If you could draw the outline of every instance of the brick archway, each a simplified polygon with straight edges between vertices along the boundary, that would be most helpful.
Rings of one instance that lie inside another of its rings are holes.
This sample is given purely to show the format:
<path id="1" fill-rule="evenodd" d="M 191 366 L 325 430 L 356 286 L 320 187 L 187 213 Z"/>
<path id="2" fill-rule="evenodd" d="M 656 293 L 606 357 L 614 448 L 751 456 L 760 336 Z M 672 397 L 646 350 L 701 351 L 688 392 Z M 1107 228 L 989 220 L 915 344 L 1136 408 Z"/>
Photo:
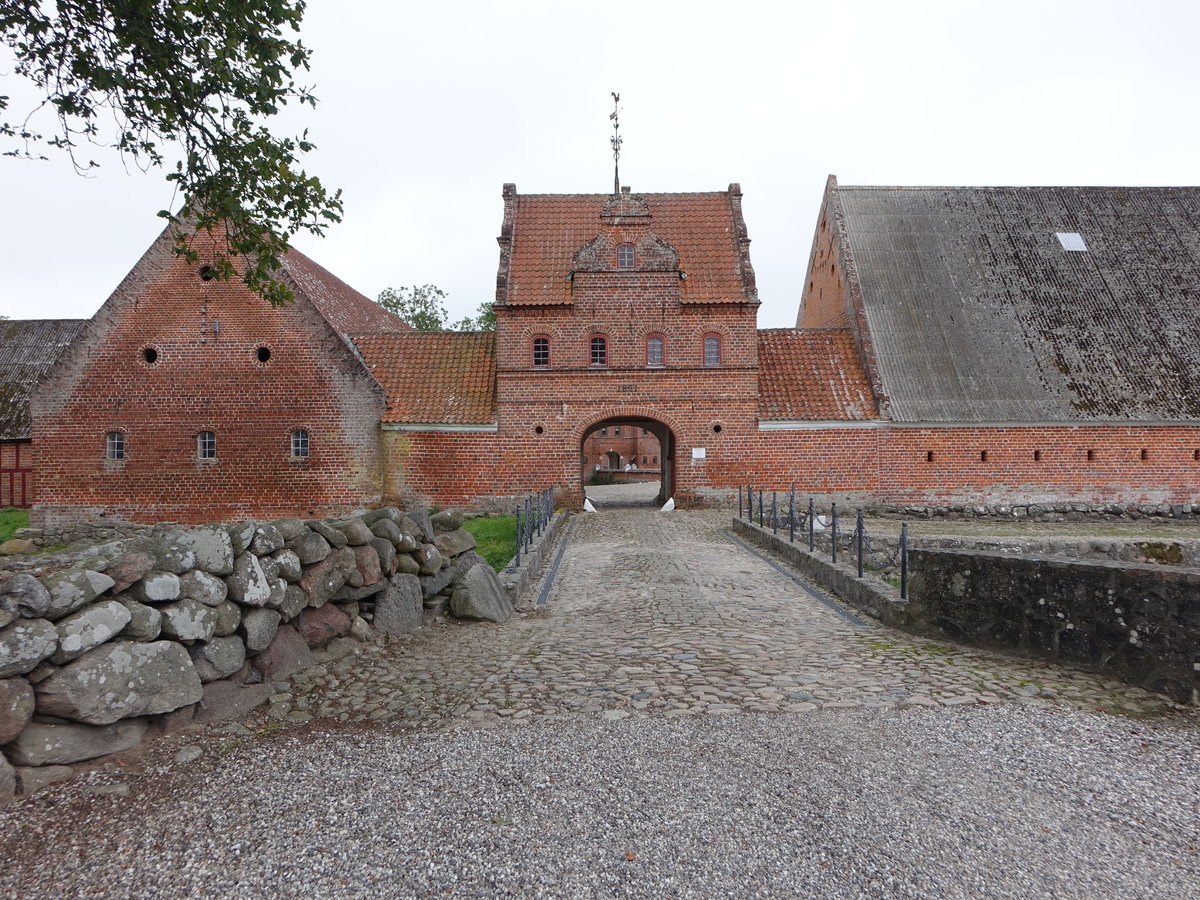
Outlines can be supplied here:
<path id="1" fill-rule="evenodd" d="M 581 503 L 586 493 L 585 485 L 598 467 L 608 468 L 620 482 L 641 480 L 639 474 L 656 472 L 659 485 L 658 501 L 663 502 L 674 495 L 676 484 L 675 450 L 679 424 L 655 409 L 643 407 L 611 407 L 592 414 L 578 424 L 573 431 L 573 441 L 579 455 L 578 482 L 571 487 Z M 606 435 L 593 441 L 597 446 L 589 448 L 589 438 L 595 438 L 602 429 Z M 646 449 L 646 435 L 639 435 L 639 429 L 655 438 Z M 611 464 L 615 457 L 623 467 L 619 471 Z M 630 432 L 622 435 L 618 432 L 626 426 Z M 608 435 L 609 428 L 618 433 Z"/>

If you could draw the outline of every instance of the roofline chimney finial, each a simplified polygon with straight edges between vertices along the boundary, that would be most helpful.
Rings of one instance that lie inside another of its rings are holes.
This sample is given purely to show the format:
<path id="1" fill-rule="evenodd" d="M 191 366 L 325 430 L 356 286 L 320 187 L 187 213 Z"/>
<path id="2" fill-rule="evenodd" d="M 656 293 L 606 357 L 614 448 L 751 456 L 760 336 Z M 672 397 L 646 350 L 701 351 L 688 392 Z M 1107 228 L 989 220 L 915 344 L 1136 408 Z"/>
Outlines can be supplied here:
<path id="1" fill-rule="evenodd" d="M 614 165 L 614 196 L 620 195 L 619 162 L 620 150 L 622 139 L 619 134 L 619 114 L 620 110 L 619 103 L 620 95 L 613 91 L 614 109 L 610 116 L 614 130 L 614 134 L 610 140 L 613 151 Z"/>

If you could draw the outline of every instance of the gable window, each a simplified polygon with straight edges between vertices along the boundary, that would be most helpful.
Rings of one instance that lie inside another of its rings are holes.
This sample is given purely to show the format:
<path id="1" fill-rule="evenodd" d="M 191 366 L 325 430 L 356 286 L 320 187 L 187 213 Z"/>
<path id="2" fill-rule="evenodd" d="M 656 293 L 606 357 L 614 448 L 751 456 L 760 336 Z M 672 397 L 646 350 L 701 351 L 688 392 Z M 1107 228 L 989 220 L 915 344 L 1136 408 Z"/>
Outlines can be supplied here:
<path id="1" fill-rule="evenodd" d="M 549 339 L 545 337 L 537 337 L 533 339 L 532 352 L 532 364 L 536 367 L 544 367 L 549 365 L 550 361 L 550 348 Z"/>
<path id="2" fill-rule="evenodd" d="M 721 339 L 719 335 L 713 334 L 709 334 L 704 337 L 703 348 L 703 365 L 707 367 L 717 367 L 721 365 Z"/>
<path id="3" fill-rule="evenodd" d="M 621 434 L 621 430 L 619 426 L 618 427 L 614 427 L 613 431 L 613 435 L 616 436 L 620 436 Z"/>
<path id="4" fill-rule="evenodd" d="M 123 460 L 125 457 L 125 436 L 122 432 L 107 432 L 106 439 L 106 458 L 112 460 Z"/>
<path id="5" fill-rule="evenodd" d="M 607 341 L 605 337 L 598 335 L 591 338 L 590 347 L 590 362 L 592 366 L 607 366 Z"/>
<path id="6" fill-rule="evenodd" d="M 652 335 L 647 338 L 646 361 L 646 365 L 650 367 L 660 367 L 664 365 L 664 338 L 660 335 Z"/>
<path id="7" fill-rule="evenodd" d="M 297 459 L 308 458 L 310 454 L 310 438 L 308 430 L 304 429 L 296 429 L 291 434 L 291 457 Z"/>
<path id="8" fill-rule="evenodd" d="M 216 440 L 214 432 L 210 431 L 202 431 L 197 434 L 197 458 L 203 460 L 215 460 L 217 455 L 216 450 Z"/>
<path id="9" fill-rule="evenodd" d="M 634 246 L 629 243 L 622 243 L 617 248 L 617 266 L 620 268 L 632 268 L 635 264 L 635 253 Z"/>

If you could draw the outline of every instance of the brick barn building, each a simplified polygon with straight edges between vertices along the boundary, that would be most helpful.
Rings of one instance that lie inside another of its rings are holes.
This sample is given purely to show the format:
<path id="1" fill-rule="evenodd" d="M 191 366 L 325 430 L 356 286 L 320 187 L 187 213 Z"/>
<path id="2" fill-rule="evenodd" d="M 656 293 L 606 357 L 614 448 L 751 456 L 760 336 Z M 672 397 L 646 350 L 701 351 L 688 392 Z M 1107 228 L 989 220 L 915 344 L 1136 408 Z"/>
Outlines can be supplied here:
<path id="1" fill-rule="evenodd" d="M 101 515 L 182 520 L 333 511 L 393 498 L 407 502 L 487 506 L 547 485 L 575 505 L 594 466 L 657 456 L 664 494 L 682 505 L 724 500 L 746 482 L 847 501 L 910 507 L 1175 504 L 1200 502 L 1200 311 L 1200 188 L 849 188 L 830 178 L 817 224 L 795 329 L 757 329 L 758 299 L 738 185 L 715 193 L 526 195 L 504 186 L 494 333 L 415 333 L 298 253 L 289 256 L 283 273 L 298 293 L 295 306 L 274 311 L 236 284 L 214 283 L 174 256 L 164 235 L 97 314 L 35 393 L 33 435 L 39 448 L 36 522 Z M 305 456 L 296 455 L 296 434 L 307 434 Z"/>

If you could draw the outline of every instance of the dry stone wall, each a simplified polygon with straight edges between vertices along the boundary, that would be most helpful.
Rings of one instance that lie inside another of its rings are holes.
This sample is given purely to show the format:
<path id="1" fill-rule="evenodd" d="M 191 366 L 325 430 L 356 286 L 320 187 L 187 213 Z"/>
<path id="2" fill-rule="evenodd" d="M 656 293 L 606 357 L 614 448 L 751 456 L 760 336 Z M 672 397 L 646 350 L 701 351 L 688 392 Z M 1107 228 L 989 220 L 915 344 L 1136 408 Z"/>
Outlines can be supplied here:
<path id="1" fill-rule="evenodd" d="M 127 749 L 150 735 L 191 722 L 214 723 L 239 717 L 269 698 L 273 683 L 315 664 L 313 651 L 337 640 L 369 640 L 374 632 L 397 633 L 416 629 L 425 618 L 449 613 L 462 618 L 503 621 L 512 613 L 512 604 L 493 571 L 474 550 L 475 539 L 462 528 L 463 514 L 446 510 L 432 517 L 388 507 L 341 520 L 282 520 L 196 527 L 157 526 L 144 533 L 86 547 L 51 565 L 44 557 L 8 560 L 0 577 L 0 806 L 59 775 L 58 768 Z"/>

